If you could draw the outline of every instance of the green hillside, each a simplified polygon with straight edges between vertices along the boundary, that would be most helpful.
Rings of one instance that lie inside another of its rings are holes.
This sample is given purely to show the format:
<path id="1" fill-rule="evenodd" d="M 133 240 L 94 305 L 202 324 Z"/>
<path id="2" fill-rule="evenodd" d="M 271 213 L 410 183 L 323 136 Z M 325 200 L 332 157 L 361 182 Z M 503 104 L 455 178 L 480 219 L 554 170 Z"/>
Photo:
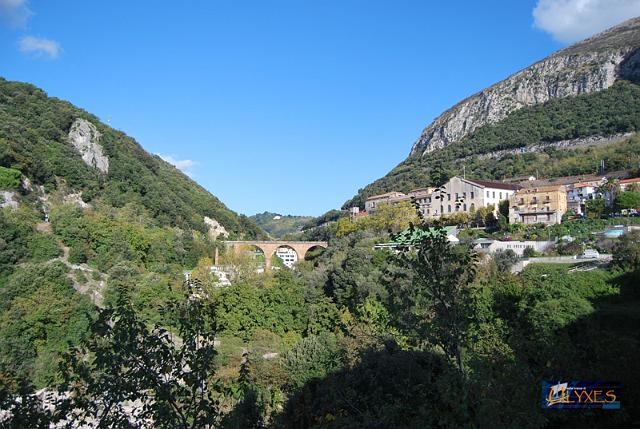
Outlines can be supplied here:
<path id="1" fill-rule="evenodd" d="M 438 184 L 451 175 L 461 174 L 464 165 L 468 177 L 497 180 L 527 174 L 535 174 L 537 170 L 542 177 L 596 173 L 600 160 L 604 158 L 607 171 L 631 168 L 637 168 L 640 161 L 640 141 L 636 136 L 626 142 L 587 148 L 568 149 L 547 148 L 541 152 L 520 154 L 509 154 L 499 159 L 478 159 L 477 155 L 491 152 L 592 136 L 606 136 L 640 130 L 640 85 L 626 81 L 619 81 L 604 91 L 569 98 L 555 99 L 544 104 L 522 108 L 496 124 L 485 125 L 456 143 L 423 156 L 417 155 L 408 158 L 382 178 L 359 190 L 357 195 L 342 206 L 346 208 L 357 205 L 362 206 L 368 196 L 396 190 L 405 192 L 418 187 Z"/>
<path id="2" fill-rule="evenodd" d="M 113 207 L 122 207 L 129 203 L 140 205 L 148 211 L 159 226 L 175 226 L 205 231 L 204 216 L 217 219 L 232 236 L 256 237 L 262 233 L 254 223 L 230 210 L 219 200 L 174 167 L 156 156 L 149 154 L 132 138 L 103 124 L 94 116 L 64 101 L 50 97 L 43 91 L 32 85 L 0 79 L 0 166 L 18 170 L 35 185 L 43 185 L 48 193 L 64 184 L 76 192 L 82 192 L 82 198 L 87 202 L 99 200 Z M 102 135 L 100 142 L 104 153 L 109 159 L 109 174 L 102 174 L 82 161 L 81 157 L 67 139 L 71 125 L 78 117 L 87 120 L 93 124 Z"/>
<path id="3" fill-rule="evenodd" d="M 204 267 L 211 263 L 216 247 L 223 251 L 223 246 L 209 232 L 204 222 L 204 216 L 217 220 L 232 238 L 267 237 L 248 217 L 237 214 L 170 164 L 148 153 L 130 137 L 103 124 L 94 116 L 63 101 L 49 97 L 34 86 L 0 79 L 0 244 L 0 385 L 6 376 L 29 380 L 39 387 L 58 382 L 57 367 L 63 353 L 86 337 L 98 307 L 108 305 L 125 289 L 132 298 L 137 310 L 150 323 L 159 321 L 163 317 L 162 307 L 180 292 L 184 271 L 193 269 L 201 261 Z M 87 164 L 68 138 L 70 126 L 79 118 L 90 121 L 101 135 L 98 142 L 108 159 L 108 172 Z"/>
<path id="4" fill-rule="evenodd" d="M 288 234 L 299 232 L 307 222 L 315 218 L 308 216 L 280 215 L 280 214 L 265 211 L 265 212 L 248 217 L 273 238 L 282 238 Z"/>

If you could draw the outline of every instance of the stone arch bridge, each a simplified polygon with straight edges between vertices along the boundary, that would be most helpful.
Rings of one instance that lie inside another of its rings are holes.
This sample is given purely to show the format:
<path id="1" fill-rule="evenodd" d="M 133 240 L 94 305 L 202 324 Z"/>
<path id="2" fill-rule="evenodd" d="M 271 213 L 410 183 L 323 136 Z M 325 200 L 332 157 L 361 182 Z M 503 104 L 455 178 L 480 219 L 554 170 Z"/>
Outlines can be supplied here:
<path id="1" fill-rule="evenodd" d="M 282 247 L 288 247 L 294 250 L 297 256 L 298 261 L 303 260 L 310 249 L 317 247 L 326 248 L 328 247 L 328 243 L 324 241 L 224 241 L 226 246 L 233 249 L 236 252 L 240 252 L 245 247 L 250 246 L 254 246 L 263 252 L 265 259 L 265 269 L 271 269 L 271 257 L 275 254 L 276 250 Z"/>

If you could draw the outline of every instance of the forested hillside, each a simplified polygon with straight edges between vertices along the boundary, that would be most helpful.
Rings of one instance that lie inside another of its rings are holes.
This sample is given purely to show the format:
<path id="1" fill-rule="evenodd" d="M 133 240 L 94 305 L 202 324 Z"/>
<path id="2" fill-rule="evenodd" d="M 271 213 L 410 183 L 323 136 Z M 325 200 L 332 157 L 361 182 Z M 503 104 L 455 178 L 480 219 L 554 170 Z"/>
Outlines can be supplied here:
<path id="1" fill-rule="evenodd" d="M 60 357 L 72 346 L 86 338 L 98 308 L 109 305 L 115 298 L 118 286 L 124 282 L 131 288 L 136 308 L 151 322 L 161 319 L 160 307 L 179 290 L 185 270 L 191 270 L 201 261 L 211 261 L 216 247 L 223 248 L 216 237 L 250 238 L 267 236 L 252 221 L 229 210 L 216 198 L 171 165 L 147 152 L 131 138 L 101 123 L 94 116 L 67 103 L 50 97 L 32 85 L 0 80 L 0 379 L 27 380 L 40 388 L 59 381 L 57 373 Z"/>
<path id="2" fill-rule="evenodd" d="M 367 196 L 396 190 L 405 192 L 415 188 L 430 185 L 437 185 L 451 175 L 461 174 L 464 166 L 468 177 L 480 179 L 502 179 L 539 173 L 541 178 L 577 174 L 592 174 L 597 172 L 601 160 L 605 161 L 606 172 L 638 167 L 640 161 L 639 142 L 637 137 L 630 138 L 626 142 L 572 149 L 556 148 L 551 143 L 560 141 L 640 131 L 640 85 L 626 81 L 619 81 L 611 87 L 600 92 L 553 100 L 541 105 L 522 108 L 496 124 L 485 125 L 456 143 L 424 155 L 414 155 L 405 160 L 384 177 L 361 189 L 355 197 L 344 204 L 343 208 L 358 205 L 362 207 Z M 550 144 L 538 152 L 506 154 L 497 158 L 484 159 L 478 156 L 491 152 Z"/>
<path id="3" fill-rule="evenodd" d="M 83 201 L 88 203 L 98 200 L 113 207 L 122 207 L 129 203 L 145 207 L 159 226 L 176 226 L 206 232 L 204 216 L 217 220 L 233 236 L 257 237 L 261 233 L 254 223 L 226 208 L 223 203 L 171 165 L 159 158 L 146 152 L 134 139 L 101 123 L 96 117 L 66 102 L 50 97 L 43 91 L 32 85 L 0 79 L 0 166 L 13 168 L 30 180 L 33 186 L 43 185 L 46 192 L 50 192 L 62 186 L 68 187 L 69 192 L 81 192 Z M 94 126 L 100 135 L 98 143 L 108 160 L 108 171 L 102 171 L 83 162 L 81 154 L 69 141 L 69 132 L 77 119 L 84 119 Z"/>
<path id="4" fill-rule="evenodd" d="M 310 216 L 281 215 L 276 213 L 265 212 L 248 217 L 257 224 L 261 228 L 275 238 L 283 238 L 285 235 L 298 232 L 305 226 L 307 222 L 314 218 Z"/>

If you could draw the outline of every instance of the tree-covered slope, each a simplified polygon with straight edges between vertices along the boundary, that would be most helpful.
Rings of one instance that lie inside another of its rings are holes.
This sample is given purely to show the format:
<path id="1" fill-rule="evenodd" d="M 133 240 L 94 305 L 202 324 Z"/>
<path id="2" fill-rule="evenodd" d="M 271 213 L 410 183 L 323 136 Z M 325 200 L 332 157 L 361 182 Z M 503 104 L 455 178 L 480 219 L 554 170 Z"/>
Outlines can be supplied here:
<path id="1" fill-rule="evenodd" d="M 618 81 L 611 87 L 600 92 L 553 100 L 543 104 L 523 108 L 511 114 L 498 123 L 483 126 L 456 143 L 424 155 L 413 155 L 401 163 L 385 176 L 360 190 L 356 196 L 344 204 L 343 208 L 358 205 L 362 206 L 368 196 L 391 191 L 407 191 L 413 188 L 435 184 L 453 174 L 462 174 L 463 166 L 468 177 L 483 179 L 501 179 L 538 172 L 543 177 L 553 177 L 576 174 L 589 174 L 597 172 L 600 161 L 604 159 L 607 171 L 638 167 L 640 140 L 636 137 L 621 142 L 580 148 L 580 139 L 595 136 L 607 136 L 640 131 L 640 85 L 627 81 Z M 568 140 L 575 141 L 574 148 L 556 147 L 553 143 Z M 538 145 L 537 152 L 517 153 L 519 149 Z M 482 157 L 499 151 L 506 151 L 500 156 Z"/>
<path id="2" fill-rule="evenodd" d="M 261 234 L 260 229 L 248 219 L 231 211 L 219 200 L 174 167 L 156 156 L 149 154 L 132 138 L 103 124 L 94 116 L 64 101 L 50 97 L 43 91 L 32 85 L 0 79 L 0 166 L 18 170 L 35 185 L 42 185 L 48 193 L 64 184 L 75 192 L 82 192 L 82 199 L 87 202 L 99 199 L 114 207 L 121 207 L 131 202 L 144 206 L 161 227 L 166 225 L 206 231 L 204 216 L 215 219 L 233 236 L 255 237 Z M 108 159 L 108 171 L 103 171 L 84 161 L 80 151 L 70 141 L 69 134 L 72 127 L 79 119 L 84 120 L 94 126 L 102 154 Z"/>
<path id="3" fill-rule="evenodd" d="M 313 217 L 307 216 L 282 215 L 275 213 L 265 211 L 265 212 L 248 217 L 274 238 L 283 238 L 285 235 L 301 231 L 308 221 L 314 219 Z"/>

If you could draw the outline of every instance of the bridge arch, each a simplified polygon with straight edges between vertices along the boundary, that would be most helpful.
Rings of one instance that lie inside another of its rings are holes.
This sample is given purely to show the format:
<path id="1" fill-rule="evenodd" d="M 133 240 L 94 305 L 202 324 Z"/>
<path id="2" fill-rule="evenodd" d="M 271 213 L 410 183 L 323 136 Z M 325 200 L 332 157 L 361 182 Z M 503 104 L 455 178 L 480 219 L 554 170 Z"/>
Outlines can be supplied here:
<path id="1" fill-rule="evenodd" d="M 294 250 L 297 256 L 297 261 L 303 260 L 310 249 L 318 247 L 327 248 L 329 243 L 321 241 L 306 242 L 308 241 L 226 241 L 225 245 L 234 249 L 234 251 L 239 251 L 244 246 L 249 245 L 257 247 L 263 252 L 265 259 L 265 269 L 271 269 L 271 259 L 279 248 L 284 247 L 288 247 Z"/>

